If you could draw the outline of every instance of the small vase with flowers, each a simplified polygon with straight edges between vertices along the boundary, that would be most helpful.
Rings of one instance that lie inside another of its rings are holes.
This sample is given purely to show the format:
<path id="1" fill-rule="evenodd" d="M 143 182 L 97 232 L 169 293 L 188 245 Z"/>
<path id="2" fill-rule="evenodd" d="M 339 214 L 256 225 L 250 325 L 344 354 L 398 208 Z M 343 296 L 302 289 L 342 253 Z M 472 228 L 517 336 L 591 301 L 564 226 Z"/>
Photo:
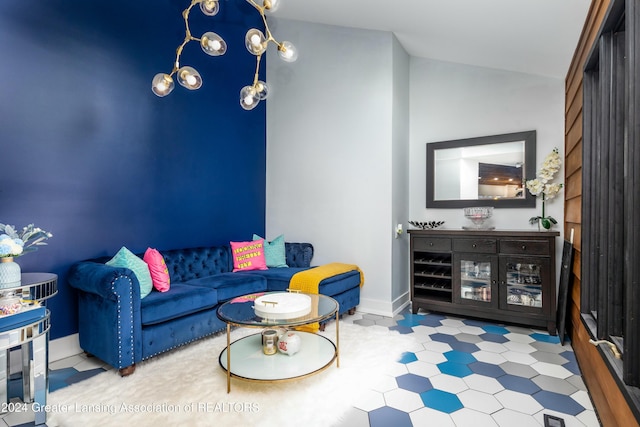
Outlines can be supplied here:
<path id="1" fill-rule="evenodd" d="M 19 265 L 13 259 L 30 252 L 37 250 L 38 246 L 46 245 L 45 240 L 53 236 L 52 234 L 30 224 L 17 231 L 14 226 L 0 223 L 0 288 L 8 288 L 21 286 L 21 270 Z"/>

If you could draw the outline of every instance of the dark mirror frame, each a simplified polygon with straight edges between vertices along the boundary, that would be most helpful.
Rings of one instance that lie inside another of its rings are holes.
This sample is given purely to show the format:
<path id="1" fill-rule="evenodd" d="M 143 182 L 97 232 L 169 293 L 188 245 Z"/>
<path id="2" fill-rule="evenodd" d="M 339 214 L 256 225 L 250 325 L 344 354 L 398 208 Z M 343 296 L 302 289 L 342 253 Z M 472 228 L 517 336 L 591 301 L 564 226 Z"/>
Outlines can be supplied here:
<path id="1" fill-rule="evenodd" d="M 498 199 L 434 200 L 435 189 L 434 185 L 435 157 L 435 150 L 518 141 L 524 141 L 525 149 L 524 163 L 525 180 L 535 179 L 536 169 L 536 130 L 513 133 L 472 138 L 426 143 L 426 186 L 426 208 L 460 208 L 478 206 L 492 206 L 496 208 L 536 208 L 536 198 L 529 191 L 525 191 L 525 197 L 520 199 Z"/>

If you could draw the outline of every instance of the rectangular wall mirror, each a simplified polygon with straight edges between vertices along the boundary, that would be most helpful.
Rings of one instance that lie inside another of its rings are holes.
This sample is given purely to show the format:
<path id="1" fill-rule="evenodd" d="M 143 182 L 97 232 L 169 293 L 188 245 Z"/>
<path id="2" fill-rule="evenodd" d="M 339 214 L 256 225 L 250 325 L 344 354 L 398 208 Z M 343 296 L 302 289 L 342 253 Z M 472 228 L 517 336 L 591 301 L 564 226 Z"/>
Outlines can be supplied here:
<path id="1" fill-rule="evenodd" d="M 464 139 L 427 143 L 427 172 L 426 176 L 427 190 L 426 208 L 458 208 L 476 206 L 492 206 L 496 208 L 526 208 L 535 207 L 535 198 L 526 190 L 525 181 L 535 178 L 536 138 L 536 131 L 521 132 Z"/>

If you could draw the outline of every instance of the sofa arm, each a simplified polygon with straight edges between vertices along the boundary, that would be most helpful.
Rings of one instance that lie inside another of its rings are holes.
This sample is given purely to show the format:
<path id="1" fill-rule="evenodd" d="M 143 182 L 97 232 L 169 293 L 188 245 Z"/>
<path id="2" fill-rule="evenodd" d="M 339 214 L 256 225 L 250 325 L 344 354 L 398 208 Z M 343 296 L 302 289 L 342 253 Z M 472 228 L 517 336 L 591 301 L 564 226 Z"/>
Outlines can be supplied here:
<path id="1" fill-rule="evenodd" d="M 69 271 L 68 281 L 71 286 L 79 290 L 78 295 L 79 338 L 81 349 L 120 370 L 131 367 L 142 359 L 142 333 L 139 283 L 134 273 L 129 268 L 118 268 L 95 262 L 85 261 L 74 264 Z"/>
<path id="2" fill-rule="evenodd" d="M 68 278 L 68 283 L 73 287 L 82 291 L 98 295 L 106 299 L 116 300 L 118 295 L 129 294 L 133 289 L 133 302 L 139 306 L 140 302 L 140 288 L 138 280 L 135 274 L 129 268 L 113 267 L 108 265 L 90 261 L 84 261 L 73 264 L 69 271 Z M 115 280 L 123 276 L 130 280 L 132 285 L 130 290 L 127 281 Z"/>

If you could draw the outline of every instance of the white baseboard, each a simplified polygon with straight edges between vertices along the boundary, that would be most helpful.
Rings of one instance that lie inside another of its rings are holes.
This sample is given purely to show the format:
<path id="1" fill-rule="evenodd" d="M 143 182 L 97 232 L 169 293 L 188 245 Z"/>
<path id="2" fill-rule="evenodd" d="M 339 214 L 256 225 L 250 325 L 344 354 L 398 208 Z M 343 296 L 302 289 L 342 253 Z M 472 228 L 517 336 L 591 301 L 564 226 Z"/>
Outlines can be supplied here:
<path id="1" fill-rule="evenodd" d="M 394 316 L 403 311 L 406 307 L 411 305 L 410 292 L 406 292 L 406 293 L 402 295 L 395 300 L 393 302 L 393 312 Z"/>
<path id="2" fill-rule="evenodd" d="M 357 311 L 361 312 L 389 317 L 393 317 L 400 312 L 411 303 L 409 291 L 394 300 L 395 301 L 385 301 L 362 298 L 360 298 L 360 303 L 357 308 Z"/>
<path id="3" fill-rule="evenodd" d="M 393 312 L 392 307 L 390 303 L 386 301 L 367 299 L 360 297 L 360 303 L 357 307 L 357 311 L 372 314 L 389 317 L 393 317 Z"/>
<path id="4" fill-rule="evenodd" d="M 79 344 L 79 334 L 75 334 L 49 341 L 49 363 L 59 360 L 82 353 L 82 350 Z"/>

